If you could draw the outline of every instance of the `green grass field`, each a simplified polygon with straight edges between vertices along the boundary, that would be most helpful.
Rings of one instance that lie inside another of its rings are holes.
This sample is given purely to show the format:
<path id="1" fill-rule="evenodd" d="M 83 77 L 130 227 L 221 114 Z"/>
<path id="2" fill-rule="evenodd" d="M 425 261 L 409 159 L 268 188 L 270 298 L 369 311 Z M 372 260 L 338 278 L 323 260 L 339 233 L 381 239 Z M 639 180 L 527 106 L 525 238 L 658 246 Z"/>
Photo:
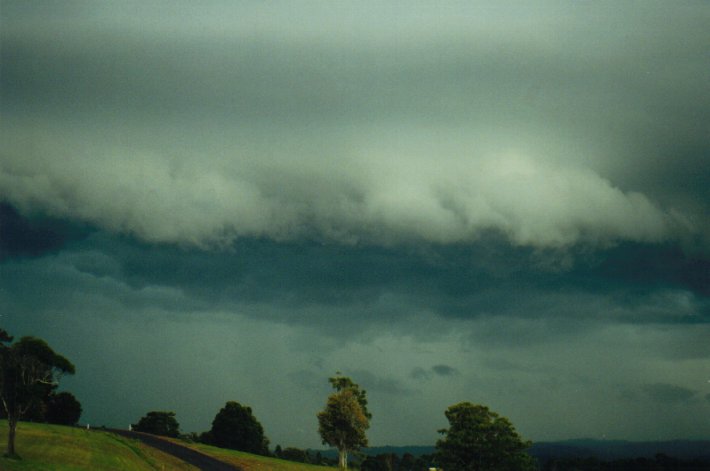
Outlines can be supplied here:
<path id="1" fill-rule="evenodd" d="M 60 471 L 106 470 L 127 471 L 125 470 L 148 471 L 162 470 L 191 471 L 199 469 L 178 459 L 135 441 L 102 431 L 88 431 L 79 428 L 42 424 L 24 423 L 20 422 L 17 429 L 16 450 L 22 459 L 18 460 L 5 458 L 0 455 L 0 470 L 5 471 L 25 470 Z M 0 448 L 3 453 L 6 448 L 8 427 L 6 421 L 0 419 Z"/>
<path id="2" fill-rule="evenodd" d="M 158 470 L 191 471 L 199 469 L 176 458 L 134 440 L 97 430 L 88 431 L 81 428 L 21 422 L 18 426 L 16 442 L 16 451 L 21 456 L 20 460 L 9 459 L 1 456 L 6 447 L 8 429 L 6 420 L 0 420 L 0 470 L 5 471 L 97 471 L 153 471 Z M 326 467 L 302 464 L 194 443 L 187 443 L 180 440 L 172 440 L 177 443 L 190 447 L 225 462 L 234 464 L 247 471 L 315 471 L 331 469 Z"/>
<path id="3" fill-rule="evenodd" d="M 320 466 L 298 463 L 272 458 L 260 456 L 238 451 L 225 449 L 197 443 L 187 443 L 183 441 L 172 439 L 175 442 L 194 449 L 218 459 L 221 461 L 236 465 L 246 471 L 316 471 L 331 470 L 335 468 Z"/>

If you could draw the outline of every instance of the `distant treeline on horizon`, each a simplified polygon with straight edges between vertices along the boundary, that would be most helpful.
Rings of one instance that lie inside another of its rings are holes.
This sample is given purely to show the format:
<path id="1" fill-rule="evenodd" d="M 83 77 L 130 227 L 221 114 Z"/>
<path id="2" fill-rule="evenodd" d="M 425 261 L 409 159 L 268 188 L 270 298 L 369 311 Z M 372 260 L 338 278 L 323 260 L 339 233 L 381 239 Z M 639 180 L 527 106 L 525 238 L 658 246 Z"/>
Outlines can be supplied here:
<path id="1" fill-rule="evenodd" d="M 529 450 L 530 454 L 538 459 L 555 458 L 594 458 L 602 460 L 613 460 L 635 458 L 653 458 L 659 454 L 681 459 L 698 459 L 710 462 L 710 440 L 678 440 L 656 441 L 637 441 L 582 439 L 572 439 L 552 442 L 535 442 Z M 435 454 L 436 449 L 432 446 L 381 446 L 364 448 L 360 451 L 369 457 L 384 454 L 394 454 L 400 456 L 407 454 L 418 456 Z M 333 450 L 319 450 L 323 456 L 330 457 L 332 453 L 338 454 Z"/>

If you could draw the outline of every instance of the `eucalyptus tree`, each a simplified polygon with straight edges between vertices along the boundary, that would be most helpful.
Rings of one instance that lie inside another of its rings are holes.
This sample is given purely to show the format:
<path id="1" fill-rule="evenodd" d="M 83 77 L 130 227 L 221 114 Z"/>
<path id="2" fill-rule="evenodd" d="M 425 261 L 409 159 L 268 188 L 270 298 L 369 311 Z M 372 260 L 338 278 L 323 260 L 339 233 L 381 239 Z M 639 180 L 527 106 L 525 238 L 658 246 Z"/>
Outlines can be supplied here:
<path id="1" fill-rule="evenodd" d="M 369 427 L 371 416 L 367 408 L 366 391 L 362 389 L 348 377 L 343 377 L 339 373 L 334 377 L 328 379 L 335 390 L 328 398 L 325 408 L 317 415 L 319 423 L 319 430 L 323 443 L 337 448 L 339 456 L 339 469 L 347 469 L 348 453 L 367 446 L 368 442 L 365 432 Z"/>
<path id="2" fill-rule="evenodd" d="M 8 334 L 5 330 L 0 328 L 0 397 L 7 416 L 9 429 L 6 456 L 11 457 L 16 457 L 15 442 L 17 423 L 30 408 L 38 401 L 42 400 L 52 388 L 56 386 L 63 374 L 74 374 L 75 368 L 71 362 L 61 355 L 53 351 L 45 341 L 36 337 L 26 336 L 13 343 L 14 338 Z"/>

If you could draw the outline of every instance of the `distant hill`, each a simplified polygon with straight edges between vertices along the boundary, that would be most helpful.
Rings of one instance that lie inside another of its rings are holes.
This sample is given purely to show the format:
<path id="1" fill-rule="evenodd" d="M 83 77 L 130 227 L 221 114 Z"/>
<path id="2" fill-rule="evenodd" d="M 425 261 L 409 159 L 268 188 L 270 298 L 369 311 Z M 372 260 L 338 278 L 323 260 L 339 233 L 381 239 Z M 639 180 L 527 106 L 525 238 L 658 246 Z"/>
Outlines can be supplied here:
<path id="1" fill-rule="evenodd" d="M 529 451 L 531 455 L 543 461 L 550 458 L 581 458 L 592 457 L 607 461 L 619 459 L 644 457 L 651 458 L 660 453 L 673 457 L 683 459 L 697 459 L 710 460 L 710 441 L 692 440 L 682 440 L 647 442 L 640 442 L 613 440 L 573 439 L 562 441 L 534 443 Z M 417 456 L 435 453 L 435 446 L 383 446 L 366 448 L 362 450 L 366 455 L 372 456 L 391 453 L 401 456 L 407 453 Z M 320 451 L 324 456 L 331 457 L 337 456 L 337 452 L 333 450 Z"/>
<path id="2" fill-rule="evenodd" d="M 394 454 L 400 456 L 400 457 L 408 453 L 416 457 L 431 454 L 435 452 L 435 447 L 431 446 L 382 446 L 378 447 L 368 447 L 359 451 L 368 456 L 375 456 L 383 454 Z M 314 452 L 320 452 L 323 457 L 330 459 L 337 459 L 338 453 L 336 449 L 332 449 L 320 450 L 314 449 L 309 451 Z"/>
<path id="3" fill-rule="evenodd" d="M 416 457 L 419 456 L 431 454 L 435 452 L 435 447 L 431 446 L 404 446 L 400 447 L 392 446 L 384 446 L 380 447 L 372 447 L 362 450 L 366 455 L 373 456 L 381 454 L 396 454 L 400 456 L 408 453 Z"/>
<path id="4" fill-rule="evenodd" d="M 643 457 L 651 458 L 660 453 L 677 458 L 686 459 L 699 459 L 710 460 L 710 441 L 688 440 L 682 440 L 647 442 L 640 442 L 609 440 L 576 439 L 557 442 L 544 442 L 534 443 L 529 453 L 539 458 L 557 458 L 594 457 L 606 461 L 619 459 Z"/>

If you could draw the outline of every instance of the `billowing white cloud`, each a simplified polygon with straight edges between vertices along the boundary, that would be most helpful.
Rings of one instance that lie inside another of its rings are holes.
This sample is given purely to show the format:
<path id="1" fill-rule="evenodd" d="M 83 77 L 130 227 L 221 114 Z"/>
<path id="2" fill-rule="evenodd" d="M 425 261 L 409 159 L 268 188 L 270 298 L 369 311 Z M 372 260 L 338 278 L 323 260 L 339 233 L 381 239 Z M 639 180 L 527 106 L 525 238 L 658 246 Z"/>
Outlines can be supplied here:
<path id="1" fill-rule="evenodd" d="M 539 248 L 619 241 L 659 241 L 703 226 L 704 190 L 694 183 L 704 174 L 688 170 L 697 165 L 706 134 L 688 115 L 699 116 L 710 100 L 699 88 L 703 9 L 675 8 L 670 13 L 657 3 L 628 13 L 629 25 L 610 25 L 618 16 L 600 7 L 547 4 L 539 8 L 493 3 L 402 6 L 277 8 L 213 4 L 197 8 L 186 4 L 166 15 L 162 4 L 112 6 L 80 3 L 48 12 L 10 4 L 8 28 L 3 29 L 2 121 L 0 125 L 0 197 L 22 208 L 88 221 L 108 230 L 133 234 L 148 241 L 208 246 L 228 245 L 237 236 L 264 236 L 279 240 L 306 237 L 347 242 L 362 240 L 379 243 L 419 240 L 441 243 L 472 241 L 488 230 L 503 232 L 512 243 Z M 668 15 L 685 26 L 683 35 L 666 21 Z"/>
<path id="2" fill-rule="evenodd" d="M 554 248 L 581 242 L 605 242 L 617 240 L 658 241 L 670 236 L 675 221 L 641 193 L 622 191 L 593 171 L 573 165 L 562 165 L 520 154 L 460 155 L 436 154 L 437 148 L 420 150 L 390 149 L 386 144 L 364 142 L 359 152 L 348 151 L 333 157 L 307 155 L 297 148 L 272 150 L 277 155 L 241 155 L 238 148 L 222 158 L 205 149 L 205 155 L 173 156 L 135 148 L 117 148 L 86 140 L 90 137 L 38 133 L 35 128 L 31 136 L 22 135 L 28 130 L 17 130 L 8 137 L 5 157 L 0 164 L 0 185 L 2 196 L 22 208 L 46 211 L 56 216 L 80 219 L 112 231 L 131 233 L 150 242 L 184 243 L 201 246 L 226 245 L 238 236 L 265 236 L 280 240 L 306 236 L 347 242 L 361 240 L 389 243 L 406 239 L 443 243 L 473 241 L 488 229 L 502 232 L 515 244 Z M 29 139 L 34 139 L 30 150 L 22 147 Z"/>

